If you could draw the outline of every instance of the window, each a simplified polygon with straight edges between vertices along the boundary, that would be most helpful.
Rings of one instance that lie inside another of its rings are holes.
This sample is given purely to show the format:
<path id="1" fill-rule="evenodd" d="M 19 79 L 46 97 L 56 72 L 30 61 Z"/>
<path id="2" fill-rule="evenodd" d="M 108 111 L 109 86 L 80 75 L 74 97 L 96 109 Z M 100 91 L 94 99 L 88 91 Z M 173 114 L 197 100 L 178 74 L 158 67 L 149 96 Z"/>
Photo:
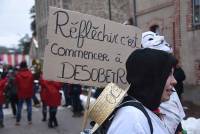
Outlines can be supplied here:
<path id="1" fill-rule="evenodd" d="M 158 25 L 154 25 L 150 27 L 150 31 L 154 32 L 155 33 L 160 34 L 160 30 Z"/>
<path id="2" fill-rule="evenodd" d="M 193 0 L 193 24 L 194 26 L 199 25 L 200 25 L 200 0 Z"/>
<path id="3" fill-rule="evenodd" d="M 63 8 L 65 9 L 69 9 L 70 5 L 72 4 L 71 1 L 72 0 L 63 0 Z"/>
<path id="4" fill-rule="evenodd" d="M 56 2 L 58 1 L 54 0 L 53 1 L 53 6 L 56 6 Z"/>

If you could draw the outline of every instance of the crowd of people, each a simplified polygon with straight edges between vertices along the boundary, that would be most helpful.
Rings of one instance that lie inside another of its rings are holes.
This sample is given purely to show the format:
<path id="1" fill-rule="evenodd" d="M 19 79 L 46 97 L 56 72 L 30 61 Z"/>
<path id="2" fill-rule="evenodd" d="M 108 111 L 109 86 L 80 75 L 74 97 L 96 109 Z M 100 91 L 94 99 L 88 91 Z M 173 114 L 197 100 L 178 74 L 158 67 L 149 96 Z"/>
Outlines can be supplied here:
<path id="1" fill-rule="evenodd" d="M 82 86 L 78 84 L 70 84 L 47 80 L 44 79 L 40 68 L 33 62 L 33 66 L 31 66 L 29 70 L 26 61 L 22 61 L 19 66 L 14 67 L 10 66 L 4 66 L 0 74 L 1 78 L 0 79 L 0 128 L 4 127 L 4 117 L 3 108 L 7 108 L 11 105 L 12 112 L 14 117 L 15 117 L 16 121 L 15 125 L 18 126 L 20 125 L 22 111 L 24 102 L 26 103 L 28 124 L 31 125 L 32 123 L 32 105 L 39 108 L 41 105 L 42 111 L 42 117 L 43 115 L 42 121 L 47 121 L 47 116 L 49 112 L 48 126 L 49 128 L 58 127 L 58 122 L 56 116 L 57 112 L 57 108 L 61 105 L 62 94 L 61 90 L 63 90 L 65 101 L 64 107 L 72 107 L 73 117 L 79 117 L 83 115 L 83 107 L 80 99 L 80 95 L 82 92 Z M 41 94 L 40 95 L 40 99 L 38 98 L 37 93 Z"/>

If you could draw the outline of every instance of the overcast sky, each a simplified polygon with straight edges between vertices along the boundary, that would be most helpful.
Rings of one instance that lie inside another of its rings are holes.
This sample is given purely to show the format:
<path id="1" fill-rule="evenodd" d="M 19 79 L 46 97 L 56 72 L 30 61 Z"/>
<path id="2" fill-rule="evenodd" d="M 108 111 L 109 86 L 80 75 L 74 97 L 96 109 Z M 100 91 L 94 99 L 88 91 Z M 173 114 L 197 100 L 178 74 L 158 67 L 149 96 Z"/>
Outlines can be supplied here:
<path id="1" fill-rule="evenodd" d="M 31 7 L 34 5 L 34 0 L 0 0 L 0 44 L 1 46 L 12 47 L 16 47 L 19 41 L 26 33 L 30 35 L 28 36 L 31 36 L 30 24 L 32 20 L 30 17 L 31 17 L 30 12 Z"/>

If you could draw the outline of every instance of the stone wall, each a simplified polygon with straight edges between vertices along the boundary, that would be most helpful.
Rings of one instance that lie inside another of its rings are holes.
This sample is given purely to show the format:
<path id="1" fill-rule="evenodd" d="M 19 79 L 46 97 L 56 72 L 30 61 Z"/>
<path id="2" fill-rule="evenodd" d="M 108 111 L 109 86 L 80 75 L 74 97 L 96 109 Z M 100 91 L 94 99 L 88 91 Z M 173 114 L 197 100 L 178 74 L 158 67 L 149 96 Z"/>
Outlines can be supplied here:
<path id="1" fill-rule="evenodd" d="M 71 10 L 78 11 L 82 13 L 85 13 L 91 15 L 97 16 L 102 18 L 109 19 L 109 7 L 108 0 L 74 0 L 69 3 L 69 9 Z M 129 1 L 127 0 L 110 0 L 111 10 L 111 19 L 114 21 L 122 23 L 129 18 L 130 14 Z"/>

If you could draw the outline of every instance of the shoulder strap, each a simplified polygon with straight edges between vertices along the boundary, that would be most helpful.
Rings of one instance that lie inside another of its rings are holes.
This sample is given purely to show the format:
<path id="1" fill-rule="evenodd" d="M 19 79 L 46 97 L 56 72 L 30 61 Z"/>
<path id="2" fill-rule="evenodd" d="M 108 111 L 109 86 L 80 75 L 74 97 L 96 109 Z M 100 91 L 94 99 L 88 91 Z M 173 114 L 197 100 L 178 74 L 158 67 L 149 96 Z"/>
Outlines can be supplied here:
<path id="1" fill-rule="evenodd" d="M 126 101 L 120 104 L 119 107 L 117 107 L 116 111 L 121 108 L 127 106 L 133 106 L 137 108 L 143 112 L 146 117 L 147 118 L 151 133 L 152 134 L 153 134 L 153 127 L 150 116 L 148 114 L 144 107 L 141 103 L 134 100 L 129 100 L 131 101 Z"/>

